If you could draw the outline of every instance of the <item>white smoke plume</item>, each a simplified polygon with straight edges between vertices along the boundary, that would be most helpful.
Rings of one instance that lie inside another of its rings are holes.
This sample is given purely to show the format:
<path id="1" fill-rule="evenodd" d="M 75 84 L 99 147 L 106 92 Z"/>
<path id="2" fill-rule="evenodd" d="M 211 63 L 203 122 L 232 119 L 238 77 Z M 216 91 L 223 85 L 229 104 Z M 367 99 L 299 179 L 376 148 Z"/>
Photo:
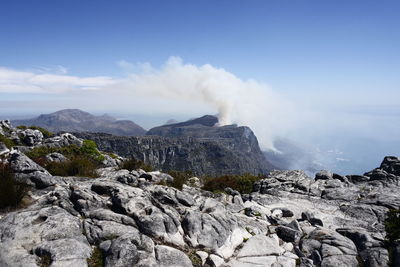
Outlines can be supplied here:
<path id="1" fill-rule="evenodd" d="M 79 108 L 90 111 L 96 110 L 99 112 L 110 111 L 148 114 L 179 113 L 187 114 L 187 118 L 206 113 L 213 114 L 218 113 L 220 125 L 234 124 L 248 126 L 254 131 L 262 147 L 266 149 L 274 149 L 273 144 L 274 137 L 285 135 L 285 131 L 292 129 L 294 121 L 298 121 L 294 116 L 298 116 L 291 104 L 265 84 L 260 83 L 253 80 L 242 80 L 226 70 L 208 64 L 200 66 L 183 63 L 179 57 L 171 57 L 161 68 L 154 68 L 148 63 L 134 65 L 125 61 L 120 61 L 118 65 L 124 69 L 124 77 L 118 78 L 101 76 L 93 77 L 82 77 L 66 74 L 67 70 L 53 72 L 49 71 L 21 71 L 4 68 L 0 68 L 0 107 L 1 112 L 7 106 L 13 109 L 18 106 L 26 108 L 30 106 L 40 112 L 51 111 L 63 108 Z M 37 98 L 32 98 L 32 94 L 37 94 Z"/>
<path id="2" fill-rule="evenodd" d="M 218 115 L 220 125 L 234 124 L 245 125 L 253 129 L 263 148 L 274 149 L 273 144 L 274 137 L 283 135 L 293 123 L 294 110 L 290 103 L 273 91 L 267 85 L 251 80 L 244 81 L 223 69 L 214 67 L 208 64 L 201 66 L 189 64 L 184 64 L 180 58 L 171 57 L 161 69 L 146 68 L 146 72 L 130 74 L 127 79 L 122 82 L 121 86 L 127 91 L 131 91 L 136 95 L 149 95 L 196 104 L 204 104 L 212 108 Z"/>

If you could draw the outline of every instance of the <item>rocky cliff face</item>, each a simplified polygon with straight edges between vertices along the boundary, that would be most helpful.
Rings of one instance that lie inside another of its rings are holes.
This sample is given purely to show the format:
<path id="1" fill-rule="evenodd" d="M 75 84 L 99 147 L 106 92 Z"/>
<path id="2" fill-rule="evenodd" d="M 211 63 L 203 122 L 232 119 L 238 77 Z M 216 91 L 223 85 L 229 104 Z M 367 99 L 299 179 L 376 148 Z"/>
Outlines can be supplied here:
<path id="1" fill-rule="evenodd" d="M 198 138 L 186 137 L 174 138 L 155 136 L 133 137 L 124 137 L 101 134 L 83 133 L 76 133 L 76 135 L 84 139 L 89 139 L 95 141 L 101 150 L 114 153 L 126 157 L 134 157 L 147 163 L 158 169 L 165 170 L 178 170 L 183 171 L 190 170 L 197 175 L 209 175 L 232 174 L 250 173 L 254 174 L 265 173 L 273 167 L 268 164 L 258 146 L 257 140 L 252 132 L 248 128 L 242 127 L 235 131 L 235 138 Z"/>
<path id="2" fill-rule="evenodd" d="M 143 128 L 131 121 L 127 120 L 117 120 L 109 115 L 96 116 L 78 109 L 65 109 L 49 114 L 43 114 L 36 118 L 23 120 L 17 120 L 13 121 L 13 125 L 22 125 L 29 126 L 33 125 L 43 127 L 51 131 L 56 132 L 62 131 L 71 132 L 75 131 L 78 132 L 84 131 L 95 132 L 99 132 L 125 136 L 138 136 L 143 135 L 147 132 Z"/>
<path id="3" fill-rule="evenodd" d="M 318 173 L 313 180 L 301 171 L 272 171 L 267 178 L 255 183 L 251 194 L 242 195 L 238 192 L 227 188 L 225 194 L 204 191 L 193 183 L 180 190 L 158 184 L 173 177 L 159 172 L 152 172 L 119 170 L 113 167 L 99 169 L 100 178 L 68 177 L 53 176 L 24 155 L 21 151 L 12 149 L 3 153 L 2 161 L 9 162 L 18 180 L 31 185 L 31 205 L 22 209 L 0 214 L 0 266 L 41 266 L 44 262 L 54 266 L 86 266 L 95 259 L 102 258 L 105 266 L 274 266 L 330 267 L 389 266 L 389 254 L 384 242 L 386 233 L 383 224 L 388 209 L 400 209 L 400 158 L 386 156 L 380 167 L 362 175 L 342 176 L 325 171 Z M 60 146 L 72 143 L 79 144 L 79 139 L 64 135 L 38 141 L 34 145 Z M 392 262 L 396 267 L 400 259 L 400 245 L 393 250 Z"/>
<path id="4" fill-rule="evenodd" d="M 154 128 L 147 132 L 147 136 L 141 137 L 121 137 L 101 134 L 81 133 L 74 133 L 79 137 L 92 140 L 96 142 L 101 150 L 112 152 L 125 157 L 134 157 L 144 161 L 158 169 L 165 170 L 178 170 L 183 171 L 190 170 L 197 175 L 204 175 L 239 174 L 248 173 L 255 174 L 264 173 L 274 168 L 265 158 L 259 147 L 258 141 L 251 129 L 247 127 L 238 127 L 234 125 L 219 127 L 213 127 L 219 120 L 213 116 L 207 115 L 200 118 L 181 123 L 166 125 Z"/>

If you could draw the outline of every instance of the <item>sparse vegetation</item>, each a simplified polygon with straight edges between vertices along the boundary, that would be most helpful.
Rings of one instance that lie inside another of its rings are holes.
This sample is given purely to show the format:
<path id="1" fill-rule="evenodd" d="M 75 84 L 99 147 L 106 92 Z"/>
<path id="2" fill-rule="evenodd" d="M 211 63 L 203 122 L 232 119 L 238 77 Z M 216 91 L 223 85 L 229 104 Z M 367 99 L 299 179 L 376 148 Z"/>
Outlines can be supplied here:
<path id="1" fill-rule="evenodd" d="M 44 138 L 49 138 L 54 136 L 54 133 L 51 132 L 44 128 L 36 126 L 30 126 L 29 128 L 34 130 L 38 130 L 43 134 Z"/>
<path id="2" fill-rule="evenodd" d="M 49 138 L 54 136 L 54 133 L 51 132 L 44 128 L 37 126 L 30 126 L 28 127 L 24 125 L 20 125 L 20 126 L 15 127 L 22 130 L 28 129 L 37 130 L 38 130 L 43 134 L 44 138 Z"/>
<path id="3" fill-rule="evenodd" d="M 81 147 L 73 144 L 68 146 L 60 147 L 47 147 L 45 146 L 37 147 L 26 153 L 26 155 L 32 159 L 37 163 L 48 170 L 52 175 L 65 176 L 69 176 L 98 177 L 96 169 L 105 158 L 99 151 L 95 142 L 90 140 L 84 140 L 84 141 Z M 45 160 L 45 155 L 56 152 L 62 154 L 69 160 L 63 162 L 49 162 Z"/>
<path id="4" fill-rule="evenodd" d="M 166 185 L 171 186 L 180 190 L 182 190 L 183 184 L 185 184 L 192 176 L 192 172 L 190 171 L 180 171 L 172 170 L 167 173 L 172 176 L 174 179 L 172 183 L 169 183 Z"/>
<path id="5" fill-rule="evenodd" d="M 92 252 L 91 255 L 91 257 L 87 259 L 87 261 L 88 267 L 103 267 L 104 265 L 104 260 L 103 255 L 101 251 L 98 247 L 95 247 Z"/>
<path id="6" fill-rule="evenodd" d="M 0 163 L 0 209 L 15 208 L 19 206 L 22 200 L 26 194 L 28 190 L 28 186 L 19 182 L 15 181 L 13 172 L 12 171 L 8 164 Z"/>
<path id="7" fill-rule="evenodd" d="M 96 171 L 96 166 L 97 168 L 96 162 L 92 159 L 87 157 L 81 156 L 77 156 L 65 162 L 45 162 L 44 166 L 52 175 L 63 176 L 78 176 L 95 178 L 99 176 Z"/>
<path id="8" fill-rule="evenodd" d="M 395 241 L 400 239 L 400 210 L 391 210 L 387 213 L 387 217 L 385 221 L 385 229 L 387 234 L 386 237 L 389 243 L 394 243 Z"/>
<path id="9" fill-rule="evenodd" d="M 153 167 L 152 166 L 134 158 L 130 158 L 132 159 L 125 160 L 120 167 L 120 169 L 125 169 L 130 171 L 140 169 L 142 169 L 147 172 L 153 171 Z"/>
<path id="10" fill-rule="evenodd" d="M 254 182 L 264 178 L 262 175 L 255 176 L 250 174 L 245 174 L 241 175 L 225 175 L 217 177 L 204 177 L 204 184 L 203 189 L 208 191 L 215 192 L 223 192 L 226 187 L 229 187 L 233 189 L 238 191 L 243 194 L 251 193 L 252 191 Z"/>
<path id="11" fill-rule="evenodd" d="M 91 140 L 84 140 L 81 148 L 80 149 L 80 154 L 82 155 L 86 155 L 100 162 L 104 160 L 105 160 L 105 158 L 99 151 L 95 142 Z"/>
<path id="12" fill-rule="evenodd" d="M 245 227 L 246 231 L 253 236 L 255 235 L 254 231 L 249 227 Z"/>
<path id="13" fill-rule="evenodd" d="M 116 154 L 108 152 L 106 152 L 107 155 L 114 159 L 118 159 L 118 156 Z"/>
<path id="14" fill-rule="evenodd" d="M 193 267 L 200 267 L 202 266 L 202 262 L 201 258 L 197 255 L 195 250 L 190 250 L 187 254 L 188 258 L 191 260 Z"/>
<path id="15" fill-rule="evenodd" d="M 10 149 L 11 148 L 16 145 L 13 140 L 10 139 L 5 136 L 0 134 L 0 142 L 4 143 L 6 146 L 6 147 Z"/>
<path id="16" fill-rule="evenodd" d="M 76 145 L 72 144 L 72 145 L 61 147 L 48 147 L 46 146 L 36 147 L 28 152 L 24 153 L 33 160 L 46 156 L 48 154 L 56 152 L 64 155 L 65 157 L 70 158 L 81 154 L 80 148 Z"/>
<path id="17" fill-rule="evenodd" d="M 44 254 L 40 256 L 40 258 L 39 263 L 40 267 L 48 267 L 50 266 L 52 262 L 51 257 L 49 254 Z"/>

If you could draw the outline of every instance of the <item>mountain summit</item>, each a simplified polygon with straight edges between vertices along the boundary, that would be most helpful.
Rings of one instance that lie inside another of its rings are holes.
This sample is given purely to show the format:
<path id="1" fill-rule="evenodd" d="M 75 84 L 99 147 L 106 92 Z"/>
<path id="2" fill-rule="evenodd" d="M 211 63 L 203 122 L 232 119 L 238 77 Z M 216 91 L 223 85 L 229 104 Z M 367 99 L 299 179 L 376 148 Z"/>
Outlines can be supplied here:
<path id="1" fill-rule="evenodd" d="M 100 132 L 124 136 L 138 136 L 143 135 L 147 132 L 141 127 L 135 123 L 129 120 L 118 120 L 106 114 L 100 116 L 96 116 L 84 111 L 77 109 L 65 109 L 49 114 L 43 114 L 33 119 L 17 120 L 13 121 L 13 125 L 26 125 L 28 126 L 33 125 L 43 127 L 55 132 L 63 131 L 84 132 Z"/>

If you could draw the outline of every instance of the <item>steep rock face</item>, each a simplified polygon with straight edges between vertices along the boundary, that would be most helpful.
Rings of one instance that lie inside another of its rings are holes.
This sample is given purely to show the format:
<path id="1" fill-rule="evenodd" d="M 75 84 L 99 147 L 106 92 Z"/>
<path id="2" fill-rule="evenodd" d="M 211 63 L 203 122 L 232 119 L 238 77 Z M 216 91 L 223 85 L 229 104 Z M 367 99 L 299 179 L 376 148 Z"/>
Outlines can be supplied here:
<path id="1" fill-rule="evenodd" d="M 17 120 L 13 121 L 13 125 L 22 125 L 29 126 L 33 125 L 43 127 L 53 132 L 66 131 L 74 131 L 79 132 L 83 131 L 96 132 L 100 132 L 125 136 L 137 136 L 144 135 L 146 131 L 141 127 L 133 122 L 128 120 L 117 120 L 109 115 L 96 116 L 78 109 L 65 109 L 49 114 L 43 114 L 36 118 L 24 120 Z"/>
<path id="2" fill-rule="evenodd" d="M 183 171 L 190 170 L 197 175 L 213 175 L 250 173 L 254 174 L 265 173 L 269 170 L 274 169 L 272 165 L 268 163 L 260 149 L 257 139 L 249 127 L 238 127 L 234 125 L 219 127 L 213 127 L 219 120 L 213 116 L 207 115 L 200 118 L 185 122 L 161 126 L 152 129 L 143 137 L 120 137 L 101 134 L 81 133 L 75 133 L 79 137 L 92 140 L 96 142 L 101 150 L 118 154 L 125 157 L 135 157 L 157 168 L 165 171 L 170 170 L 179 170 Z"/>
<path id="3" fill-rule="evenodd" d="M 250 173 L 255 174 L 264 173 L 273 168 L 266 161 L 258 145 L 257 139 L 249 128 L 245 127 L 237 127 L 234 132 L 230 132 L 231 137 L 223 138 L 197 138 L 187 137 L 173 138 L 156 136 L 134 137 L 124 137 L 101 134 L 83 133 L 75 133 L 79 137 L 92 140 L 96 142 L 100 150 L 112 152 L 125 157 L 135 157 L 157 168 L 165 171 L 170 170 L 179 170 L 183 171 L 190 170 L 197 175 L 209 175 L 232 174 Z"/>

